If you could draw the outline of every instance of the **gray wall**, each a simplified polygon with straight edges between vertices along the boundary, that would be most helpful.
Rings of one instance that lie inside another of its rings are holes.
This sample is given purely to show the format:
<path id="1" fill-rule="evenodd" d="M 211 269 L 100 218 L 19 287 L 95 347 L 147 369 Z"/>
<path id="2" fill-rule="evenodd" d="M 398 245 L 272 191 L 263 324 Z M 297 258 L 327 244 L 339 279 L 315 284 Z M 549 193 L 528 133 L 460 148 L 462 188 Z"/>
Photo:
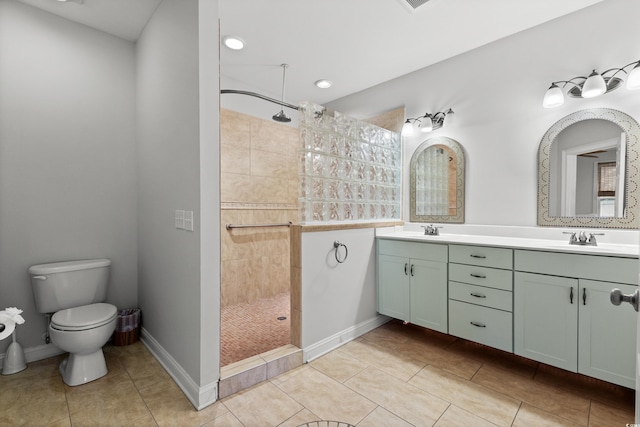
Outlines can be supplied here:
<path id="1" fill-rule="evenodd" d="M 145 330 L 199 386 L 218 380 L 219 336 L 219 267 L 218 194 L 217 183 L 219 171 L 218 160 L 217 59 L 217 2 L 202 0 L 205 15 L 199 17 L 199 1 L 164 0 L 160 5 L 146 27 L 137 44 L 136 81 L 137 85 L 138 165 L 139 195 L 138 199 L 139 303 L 143 313 Z M 194 232 L 174 228 L 174 213 L 177 209 L 194 211 Z M 198 59 L 202 52 L 203 62 Z"/>
<path id="2" fill-rule="evenodd" d="M 135 47 L 131 43 L 11 0 L 0 0 L 0 310 L 13 305 L 23 309 L 26 323 L 18 328 L 19 341 L 26 348 L 44 345 L 41 336 L 46 329 L 44 316 L 36 312 L 27 270 L 30 265 L 55 261 L 104 257 L 113 260 L 112 275 L 107 300 L 122 309 L 137 305 L 136 172 L 135 124 Z M 0 342 L 0 353 L 4 353 L 10 339 Z"/>

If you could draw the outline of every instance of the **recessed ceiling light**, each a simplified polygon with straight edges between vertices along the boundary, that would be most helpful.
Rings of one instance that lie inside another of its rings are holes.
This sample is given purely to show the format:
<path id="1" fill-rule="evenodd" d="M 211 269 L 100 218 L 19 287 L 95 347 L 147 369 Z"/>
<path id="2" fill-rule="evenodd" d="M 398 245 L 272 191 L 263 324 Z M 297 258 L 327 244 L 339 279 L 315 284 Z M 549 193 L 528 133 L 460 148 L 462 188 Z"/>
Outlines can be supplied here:
<path id="1" fill-rule="evenodd" d="M 240 50 L 244 48 L 245 44 L 244 40 L 238 37 L 234 36 L 224 36 L 222 42 L 223 40 L 224 45 L 233 50 Z"/>
<path id="2" fill-rule="evenodd" d="M 325 89 L 329 88 L 332 86 L 332 82 L 328 80 L 324 79 L 323 79 L 316 81 L 315 84 L 318 88 Z"/>

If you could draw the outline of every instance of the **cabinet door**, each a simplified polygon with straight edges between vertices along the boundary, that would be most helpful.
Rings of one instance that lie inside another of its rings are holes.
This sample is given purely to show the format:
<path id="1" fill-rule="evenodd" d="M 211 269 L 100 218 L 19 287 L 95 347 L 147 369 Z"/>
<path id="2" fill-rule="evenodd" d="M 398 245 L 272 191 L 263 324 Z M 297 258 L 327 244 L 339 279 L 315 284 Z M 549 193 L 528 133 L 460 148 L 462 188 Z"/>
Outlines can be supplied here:
<path id="1" fill-rule="evenodd" d="M 636 312 L 630 304 L 615 306 L 610 302 L 610 291 L 614 288 L 618 288 L 625 294 L 631 294 L 638 288 L 635 286 L 588 280 L 580 280 L 579 339 L 578 367 L 580 373 L 631 388 L 635 388 L 636 323 Z"/>
<path id="2" fill-rule="evenodd" d="M 378 257 L 378 275 L 377 279 L 378 289 L 378 312 L 391 317 L 405 321 L 410 321 L 410 290 L 410 278 L 409 274 L 410 262 L 408 258 L 385 255 L 380 254 Z"/>
<path id="3" fill-rule="evenodd" d="M 429 261 L 417 259 L 411 259 L 410 273 L 411 281 L 411 301 L 410 305 L 411 311 L 411 322 L 415 324 L 441 332 L 448 333 L 447 296 L 447 263 Z"/>
<path id="4" fill-rule="evenodd" d="M 526 273 L 516 272 L 514 286 L 514 352 L 519 355 L 551 365 L 571 371 L 577 371 L 577 332 L 579 292 L 577 279 Z"/>

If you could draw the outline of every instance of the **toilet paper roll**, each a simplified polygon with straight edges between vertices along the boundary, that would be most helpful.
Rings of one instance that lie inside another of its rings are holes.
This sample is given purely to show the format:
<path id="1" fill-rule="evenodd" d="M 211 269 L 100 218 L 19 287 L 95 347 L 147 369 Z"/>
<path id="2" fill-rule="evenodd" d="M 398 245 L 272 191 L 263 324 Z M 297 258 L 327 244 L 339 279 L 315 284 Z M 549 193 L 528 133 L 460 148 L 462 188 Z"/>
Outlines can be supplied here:
<path id="1" fill-rule="evenodd" d="M 1 333 L 0 331 L 0 340 L 2 340 L 12 335 L 16 325 L 14 320 L 8 315 L 4 313 L 0 312 L 0 324 L 4 324 L 5 328 Z"/>

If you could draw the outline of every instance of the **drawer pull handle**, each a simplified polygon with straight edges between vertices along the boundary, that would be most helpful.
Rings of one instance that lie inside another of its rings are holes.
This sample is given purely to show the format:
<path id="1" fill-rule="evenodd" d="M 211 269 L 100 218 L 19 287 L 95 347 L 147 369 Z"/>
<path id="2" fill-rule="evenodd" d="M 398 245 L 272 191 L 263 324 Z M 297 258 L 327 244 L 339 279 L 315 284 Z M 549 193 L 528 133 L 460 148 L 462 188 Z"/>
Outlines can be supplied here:
<path id="1" fill-rule="evenodd" d="M 477 322 L 471 321 L 470 324 L 474 326 L 479 327 L 485 328 L 486 326 L 487 325 Z"/>
<path id="2" fill-rule="evenodd" d="M 482 259 L 486 259 L 486 256 L 485 255 L 481 255 L 471 254 L 470 257 Z"/>
<path id="3" fill-rule="evenodd" d="M 477 293 L 471 292 L 470 295 L 477 298 L 486 298 L 486 295 L 479 294 Z"/>
<path id="4" fill-rule="evenodd" d="M 472 277 L 484 279 L 487 277 L 485 275 L 472 273 L 469 275 Z"/>

